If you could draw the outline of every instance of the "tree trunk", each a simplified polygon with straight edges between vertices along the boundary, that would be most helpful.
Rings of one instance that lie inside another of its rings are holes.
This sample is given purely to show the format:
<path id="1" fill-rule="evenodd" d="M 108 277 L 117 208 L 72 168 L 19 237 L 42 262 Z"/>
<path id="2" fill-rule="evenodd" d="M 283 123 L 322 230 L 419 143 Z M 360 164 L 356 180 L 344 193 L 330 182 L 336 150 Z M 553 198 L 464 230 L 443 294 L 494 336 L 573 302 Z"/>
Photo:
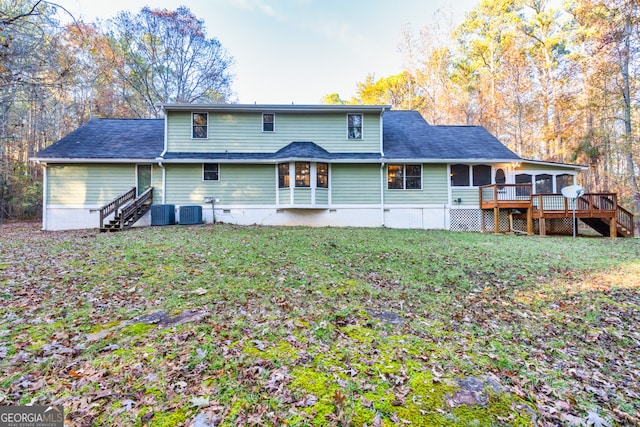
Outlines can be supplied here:
<path id="1" fill-rule="evenodd" d="M 624 144 L 627 175 L 628 182 L 630 187 L 636 215 L 635 222 L 636 236 L 640 230 L 640 193 L 637 180 L 635 173 L 636 168 L 633 154 L 634 138 L 632 130 L 632 112 L 631 93 L 630 70 L 631 44 L 631 40 L 633 32 L 632 17 L 633 12 L 631 9 L 635 7 L 634 2 L 630 2 L 628 7 L 631 8 L 625 15 L 624 44 L 621 52 L 620 67 L 623 81 L 624 119 L 625 129 Z"/>

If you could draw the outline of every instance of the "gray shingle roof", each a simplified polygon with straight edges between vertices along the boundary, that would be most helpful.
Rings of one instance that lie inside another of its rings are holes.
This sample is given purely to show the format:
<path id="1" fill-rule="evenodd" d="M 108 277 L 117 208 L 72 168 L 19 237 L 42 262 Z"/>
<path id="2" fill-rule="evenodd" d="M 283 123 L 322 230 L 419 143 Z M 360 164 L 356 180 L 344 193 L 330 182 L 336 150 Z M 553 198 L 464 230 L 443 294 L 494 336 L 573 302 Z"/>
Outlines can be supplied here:
<path id="1" fill-rule="evenodd" d="M 92 119 L 49 147 L 39 152 L 34 159 L 119 159 L 154 159 L 162 153 L 164 146 L 164 119 Z"/>
<path id="2" fill-rule="evenodd" d="M 473 126 L 430 126 L 417 111 L 385 111 L 384 116 L 383 142 L 385 159 L 456 160 L 521 160 L 518 156 L 507 148 L 484 128 Z M 164 148 L 164 119 L 92 119 L 54 144 L 38 153 L 34 160 L 60 159 L 115 160 L 155 159 L 160 156 Z M 376 152 L 360 153 L 332 153 L 312 142 L 293 142 L 274 153 L 207 153 L 169 152 L 163 157 L 168 160 L 202 160 L 275 161 L 287 159 L 312 159 L 368 161 L 381 161 L 381 154 Z"/>
<path id="3" fill-rule="evenodd" d="M 451 160 L 455 159 L 466 160 L 474 159 L 495 160 L 521 160 L 518 156 L 506 147 L 483 127 L 475 126 L 430 126 L 417 111 L 387 111 L 384 115 L 383 144 L 385 158 L 394 159 L 418 159 Z"/>

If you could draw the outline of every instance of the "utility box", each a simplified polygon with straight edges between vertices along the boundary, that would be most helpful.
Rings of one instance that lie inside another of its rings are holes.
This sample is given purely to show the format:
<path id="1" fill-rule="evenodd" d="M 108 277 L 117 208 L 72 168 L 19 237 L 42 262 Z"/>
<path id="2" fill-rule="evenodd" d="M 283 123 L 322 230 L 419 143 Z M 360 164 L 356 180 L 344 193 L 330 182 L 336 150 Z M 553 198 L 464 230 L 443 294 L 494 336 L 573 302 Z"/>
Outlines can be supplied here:
<path id="1" fill-rule="evenodd" d="M 151 207 L 151 225 L 154 226 L 175 225 L 175 205 L 167 204 L 153 204 Z"/>
<path id="2" fill-rule="evenodd" d="M 179 222 L 181 225 L 185 225 L 202 224 L 202 206 L 181 206 L 179 213 Z"/>

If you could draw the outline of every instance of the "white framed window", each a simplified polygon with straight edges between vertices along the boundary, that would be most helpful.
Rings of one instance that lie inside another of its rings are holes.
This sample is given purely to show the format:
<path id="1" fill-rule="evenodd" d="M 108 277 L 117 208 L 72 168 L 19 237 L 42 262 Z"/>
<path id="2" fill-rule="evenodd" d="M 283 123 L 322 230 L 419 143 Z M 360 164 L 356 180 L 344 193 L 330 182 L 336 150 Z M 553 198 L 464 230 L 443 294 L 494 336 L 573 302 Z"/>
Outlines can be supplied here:
<path id="1" fill-rule="evenodd" d="M 290 174 L 289 163 L 282 163 L 277 165 L 278 169 L 278 188 L 290 188 Z"/>
<path id="2" fill-rule="evenodd" d="M 192 113 L 192 139 L 204 139 L 208 138 L 208 113 Z"/>
<path id="3" fill-rule="evenodd" d="M 295 187 L 310 187 L 310 181 L 311 173 L 310 162 L 295 162 Z"/>
<path id="4" fill-rule="evenodd" d="M 329 184 L 329 167 L 328 163 L 316 163 L 316 188 L 328 188 Z"/>
<path id="5" fill-rule="evenodd" d="M 347 114 L 347 127 L 348 139 L 363 139 L 363 114 Z"/>
<path id="6" fill-rule="evenodd" d="M 219 179 L 219 164 L 217 163 L 204 163 L 203 166 L 203 180 L 206 181 L 218 181 Z"/>
<path id="7" fill-rule="evenodd" d="M 262 131 L 265 132 L 275 132 L 275 114 L 271 113 L 263 113 L 262 116 Z"/>
<path id="8" fill-rule="evenodd" d="M 419 190 L 422 189 L 422 165 L 418 164 L 404 164 L 400 165 L 396 164 L 391 164 L 387 166 L 388 182 L 388 189 L 402 189 L 406 190 L 415 189 Z"/>

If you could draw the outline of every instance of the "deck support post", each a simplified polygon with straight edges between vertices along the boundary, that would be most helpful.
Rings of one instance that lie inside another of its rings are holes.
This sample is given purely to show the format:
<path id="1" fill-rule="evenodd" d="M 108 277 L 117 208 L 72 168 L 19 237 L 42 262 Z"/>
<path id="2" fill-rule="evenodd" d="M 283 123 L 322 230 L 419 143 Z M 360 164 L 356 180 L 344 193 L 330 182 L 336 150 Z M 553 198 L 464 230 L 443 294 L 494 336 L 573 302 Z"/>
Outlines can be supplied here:
<path id="1" fill-rule="evenodd" d="M 500 210 L 498 206 L 494 207 L 494 232 L 495 234 L 499 234 L 500 232 L 500 218 L 499 213 L 500 215 Z"/>
<path id="2" fill-rule="evenodd" d="M 617 229 L 616 214 L 614 211 L 614 216 L 609 220 L 610 222 L 610 238 L 617 238 Z"/>
<path id="3" fill-rule="evenodd" d="M 541 215 L 539 219 L 539 232 L 540 236 L 546 236 L 546 219 Z"/>
<path id="4" fill-rule="evenodd" d="M 530 206 L 527 210 L 527 220 L 526 218 L 527 224 L 527 233 L 528 235 L 532 235 L 534 234 L 533 229 L 533 214 L 532 209 Z"/>

